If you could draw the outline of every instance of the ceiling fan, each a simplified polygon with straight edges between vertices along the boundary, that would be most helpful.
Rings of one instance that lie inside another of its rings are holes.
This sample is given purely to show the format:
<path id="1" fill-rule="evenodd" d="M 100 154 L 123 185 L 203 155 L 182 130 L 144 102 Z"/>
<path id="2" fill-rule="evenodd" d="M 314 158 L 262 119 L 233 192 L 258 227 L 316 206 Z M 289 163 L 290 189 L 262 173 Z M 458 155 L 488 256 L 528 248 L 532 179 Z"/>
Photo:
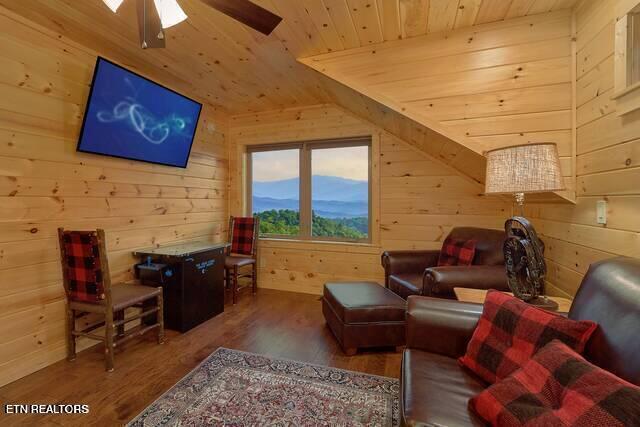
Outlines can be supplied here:
<path id="1" fill-rule="evenodd" d="M 164 29 L 171 27 L 185 20 L 187 16 L 176 0 L 136 0 L 139 32 L 142 48 L 160 48 L 165 47 Z M 282 18 L 248 0 L 201 0 L 202 2 L 236 20 L 266 35 L 270 34 L 282 20 Z M 115 13 L 124 0 L 101 0 Z"/>

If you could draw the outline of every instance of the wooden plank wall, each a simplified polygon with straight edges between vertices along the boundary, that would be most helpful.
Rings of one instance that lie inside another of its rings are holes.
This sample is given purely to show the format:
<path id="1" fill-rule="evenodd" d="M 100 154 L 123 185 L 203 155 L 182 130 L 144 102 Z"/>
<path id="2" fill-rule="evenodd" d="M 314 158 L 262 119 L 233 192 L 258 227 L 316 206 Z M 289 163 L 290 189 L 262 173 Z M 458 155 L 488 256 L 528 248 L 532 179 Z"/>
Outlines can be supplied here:
<path id="1" fill-rule="evenodd" d="M 573 199 L 574 179 L 574 143 L 572 131 L 572 15 L 569 9 L 449 31 L 435 33 L 406 40 L 393 40 L 371 47 L 365 47 L 300 59 L 307 65 L 364 95 L 430 128 L 437 129 L 458 143 L 480 154 L 487 150 L 516 144 L 542 141 L 557 143 L 568 188 L 567 196 Z"/>
<path id="2" fill-rule="evenodd" d="M 60 226 L 70 229 L 106 229 L 110 266 L 115 280 L 132 279 L 133 249 L 198 238 L 225 238 L 228 210 L 228 164 L 225 137 L 226 119 L 208 106 L 204 109 L 188 169 L 173 168 L 79 153 L 75 149 L 97 53 L 73 43 L 0 9 L 0 185 L 0 386 L 61 359 L 65 356 L 64 296 L 59 262 L 56 229 Z M 161 75 L 150 77 L 170 85 Z"/>
<path id="3" fill-rule="evenodd" d="M 511 204 L 500 199 L 480 196 L 482 187 L 440 162 L 375 126 L 333 105 L 321 105 L 231 117 L 229 130 L 231 149 L 230 175 L 231 183 L 231 210 L 238 215 L 243 213 L 241 153 L 246 145 L 366 135 L 373 135 L 374 141 L 379 141 L 379 156 L 373 160 L 379 162 L 378 175 L 372 179 L 379 182 L 379 203 L 374 204 L 374 217 L 379 219 L 373 232 L 380 236 L 370 245 L 340 244 L 270 240 L 261 240 L 259 287 L 320 294 L 324 283 L 331 280 L 382 280 L 383 272 L 380 266 L 380 252 L 389 249 L 440 249 L 443 240 L 453 226 L 467 225 L 501 229 L 505 218 L 511 215 Z"/>
<path id="4" fill-rule="evenodd" d="M 575 13 L 575 26 L 577 31 L 576 50 L 577 158 L 577 204 L 573 206 L 540 205 L 531 207 L 529 214 L 535 218 L 534 224 L 546 242 L 550 282 L 564 294 L 573 295 L 587 270 L 590 263 L 617 255 L 622 255 L 640 258 L 640 163 L 640 110 L 620 117 L 615 114 L 615 101 L 611 100 L 613 89 L 614 24 L 616 17 L 616 5 L 624 0 L 604 0 L 600 1 L 584 0 L 577 7 Z M 598 200 L 608 200 L 608 224 L 604 226 L 596 224 L 596 204 Z"/>

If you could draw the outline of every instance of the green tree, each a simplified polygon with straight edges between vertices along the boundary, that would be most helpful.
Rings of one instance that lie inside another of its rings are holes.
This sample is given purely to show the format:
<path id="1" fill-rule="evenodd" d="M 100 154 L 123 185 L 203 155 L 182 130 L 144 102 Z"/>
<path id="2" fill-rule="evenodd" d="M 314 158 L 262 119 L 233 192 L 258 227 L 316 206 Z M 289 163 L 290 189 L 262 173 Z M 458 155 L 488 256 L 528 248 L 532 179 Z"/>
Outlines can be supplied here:
<path id="1" fill-rule="evenodd" d="M 312 233 L 314 237 L 332 237 L 356 240 L 366 238 L 368 231 L 368 220 L 366 217 L 333 219 L 326 218 L 316 215 L 314 211 L 312 214 Z M 260 218 L 260 234 L 283 235 L 295 235 L 299 234 L 300 228 L 300 221 L 299 212 L 291 210 L 286 209 L 282 210 L 274 210 L 264 211 L 258 214 Z"/>
<path id="2" fill-rule="evenodd" d="M 258 214 L 260 221 L 260 233 L 263 234 L 286 235 L 295 235 L 299 234 L 299 227 L 300 221 L 299 216 L 299 212 L 288 210 L 274 210 L 264 211 Z"/>

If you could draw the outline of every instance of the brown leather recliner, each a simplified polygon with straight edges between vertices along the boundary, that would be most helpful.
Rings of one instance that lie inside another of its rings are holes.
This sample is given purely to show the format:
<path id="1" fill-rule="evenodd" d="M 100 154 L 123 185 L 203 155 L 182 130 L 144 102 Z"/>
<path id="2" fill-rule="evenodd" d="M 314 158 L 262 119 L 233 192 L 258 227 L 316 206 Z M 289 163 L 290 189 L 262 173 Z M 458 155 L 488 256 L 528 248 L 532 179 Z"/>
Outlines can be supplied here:
<path id="1" fill-rule="evenodd" d="M 506 237 L 504 231 L 469 227 L 459 227 L 453 229 L 448 236 L 455 239 L 476 241 L 476 253 L 471 266 L 466 267 L 437 267 L 440 250 L 408 251 L 387 251 L 382 254 L 382 265 L 385 271 L 385 286 L 400 296 L 406 299 L 409 295 L 420 295 L 456 299 L 452 288 L 459 287 L 482 289 L 489 289 L 508 290 L 508 286 L 503 251 L 503 244 Z"/>
<path id="2" fill-rule="evenodd" d="M 482 305 L 415 296 L 408 299 L 407 328 L 407 346 L 403 354 L 400 395 L 401 416 L 403 425 L 438 425 L 475 426 L 486 424 L 468 409 L 468 400 L 488 386 L 458 364 L 457 359 L 465 353 L 467 344 L 475 328 L 482 311 Z M 640 385 L 640 341 L 637 337 L 640 320 L 640 260 L 621 257 L 593 264 L 584 278 L 571 307 L 568 317 L 577 320 L 593 320 L 599 325 L 586 347 L 584 355 L 591 362 L 636 385 Z"/>

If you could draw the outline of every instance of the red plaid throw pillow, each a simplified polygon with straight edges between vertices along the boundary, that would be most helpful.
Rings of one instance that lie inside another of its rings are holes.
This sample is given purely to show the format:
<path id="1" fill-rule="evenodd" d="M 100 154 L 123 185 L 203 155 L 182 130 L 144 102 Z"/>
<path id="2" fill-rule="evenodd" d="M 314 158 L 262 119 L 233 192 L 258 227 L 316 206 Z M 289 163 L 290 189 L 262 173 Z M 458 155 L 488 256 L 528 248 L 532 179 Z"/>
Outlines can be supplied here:
<path id="1" fill-rule="evenodd" d="M 593 321 L 575 321 L 564 317 L 529 305 L 514 297 L 498 291 L 489 291 L 484 304 L 483 313 L 468 345 L 466 354 L 459 359 L 462 364 L 488 382 L 493 383 L 506 377 L 521 367 L 541 348 L 554 339 L 558 339 L 579 353 L 583 351 L 586 343 L 597 326 Z"/>
<path id="2" fill-rule="evenodd" d="M 439 255 L 438 266 L 467 266 L 471 265 L 475 254 L 475 248 L 476 240 L 460 240 L 449 238 L 447 238 L 444 242 Z"/>
<path id="3" fill-rule="evenodd" d="M 253 251 L 254 237 L 255 218 L 251 217 L 233 217 L 233 223 L 231 253 L 245 255 L 251 255 Z"/>
<path id="4" fill-rule="evenodd" d="M 102 271 L 100 267 L 100 255 L 97 237 L 95 232 L 64 231 L 63 236 L 63 242 L 66 258 L 64 266 L 68 280 L 69 291 L 69 297 L 73 300 L 88 302 L 97 302 L 105 299 Z"/>
<path id="5" fill-rule="evenodd" d="M 620 427 L 640 424 L 640 388 L 629 383 L 602 369 L 591 364 L 560 341 L 554 340 L 543 348 L 516 373 L 491 386 L 470 400 L 469 407 L 494 426 L 567 426 Z"/>

